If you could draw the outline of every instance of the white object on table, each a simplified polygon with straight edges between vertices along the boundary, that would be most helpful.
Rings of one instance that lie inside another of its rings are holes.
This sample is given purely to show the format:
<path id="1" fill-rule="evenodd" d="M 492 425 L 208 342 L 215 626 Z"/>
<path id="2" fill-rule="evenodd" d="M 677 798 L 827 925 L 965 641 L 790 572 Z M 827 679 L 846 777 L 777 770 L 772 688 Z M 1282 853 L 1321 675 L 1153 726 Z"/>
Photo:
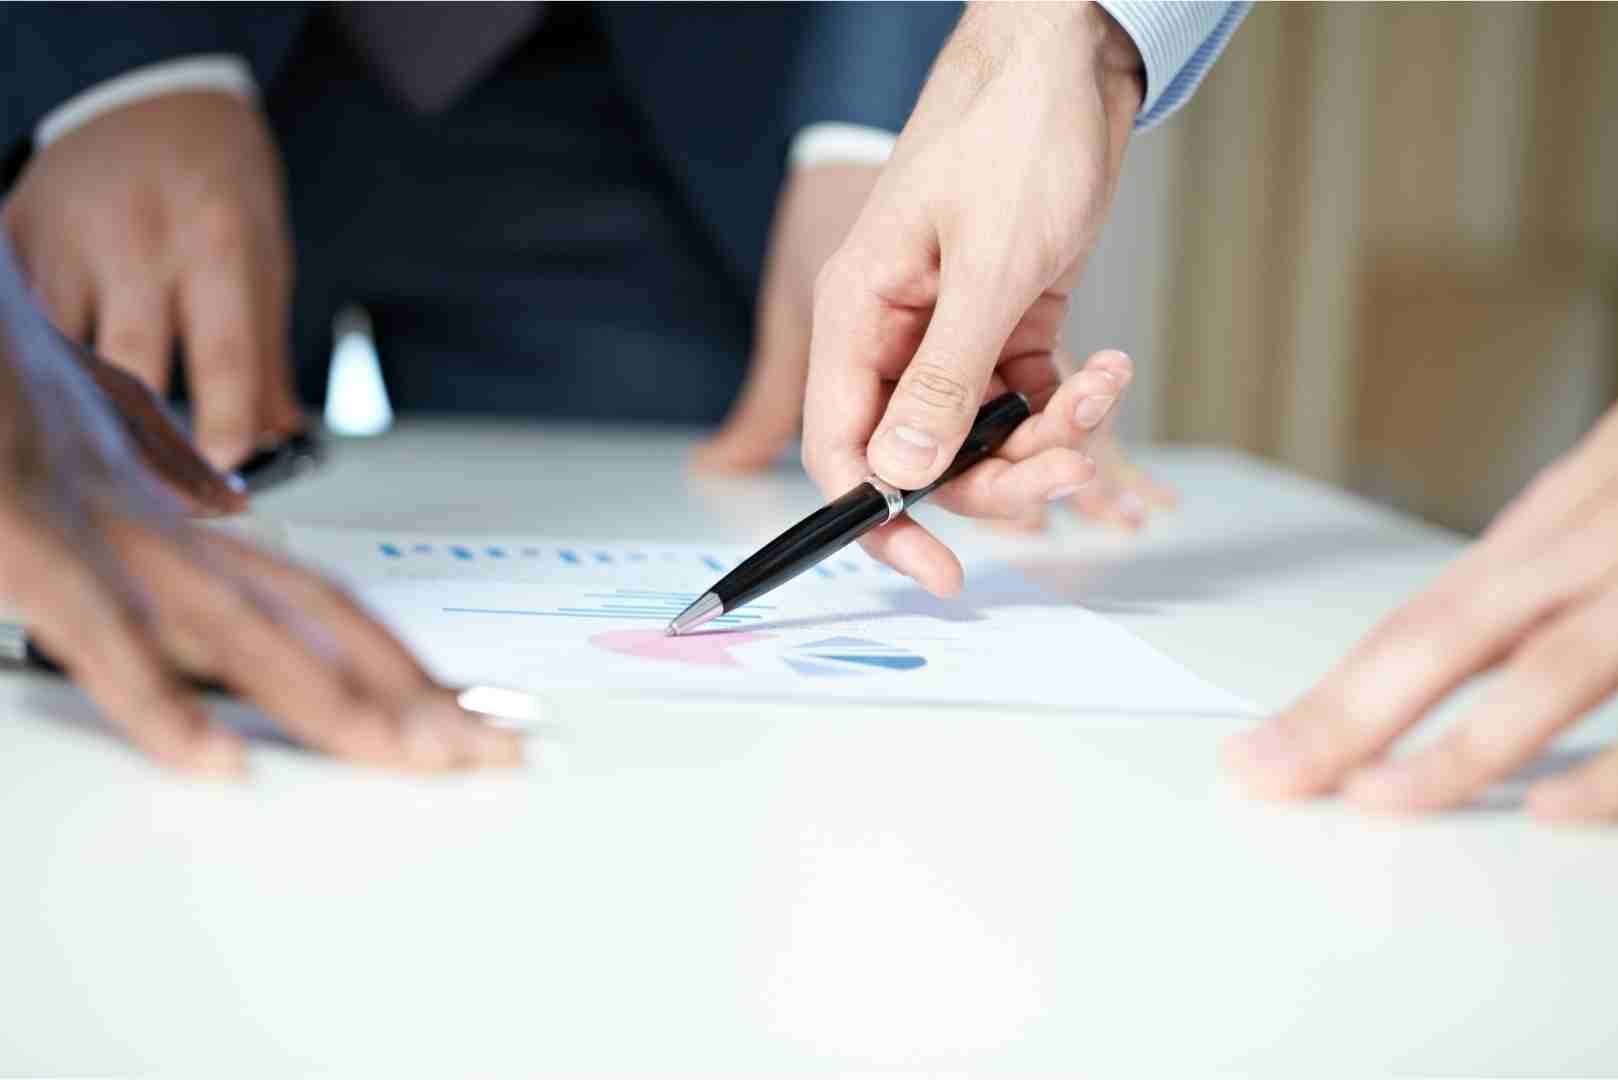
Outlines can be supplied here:
<path id="1" fill-rule="evenodd" d="M 1551 831 L 1514 812 L 1509 784 L 1482 808 L 1412 824 L 1366 819 L 1330 803 L 1281 808 L 1241 802 L 1217 778 L 1213 753 L 1234 720 L 1153 720 L 1006 709 L 623 701 L 597 697 L 563 703 L 526 774 L 430 780 L 393 777 L 267 746 L 246 787 L 175 781 L 85 724 L 90 713 L 71 689 L 39 676 L 0 679 L 5 752 L 0 758 L 0 1072 L 457 1073 L 603 1069 L 767 1073 L 875 1068 L 1302 1075 L 1393 1070 L 1421 1074 L 1618 1072 L 1611 980 L 1618 969 L 1618 831 Z M 1228 453 L 1188 450 L 1144 456 L 1186 492 L 1185 507 L 1134 540 L 1070 526 L 1048 539 L 1003 538 L 925 510 L 928 522 L 1121 622 L 1215 684 L 1271 708 L 1306 686 L 1365 628 L 1454 554 L 1455 539 Z M 318 525 L 528 533 L 756 543 L 816 502 L 802 478 L 689 480 L 677 438 L 408 423 L 377 441 L 338 445 L 333 467 L 263 501 L 264 513 Z M 1567 753 L 1615 731 L 1610 708 L 1563 745 Z"/>

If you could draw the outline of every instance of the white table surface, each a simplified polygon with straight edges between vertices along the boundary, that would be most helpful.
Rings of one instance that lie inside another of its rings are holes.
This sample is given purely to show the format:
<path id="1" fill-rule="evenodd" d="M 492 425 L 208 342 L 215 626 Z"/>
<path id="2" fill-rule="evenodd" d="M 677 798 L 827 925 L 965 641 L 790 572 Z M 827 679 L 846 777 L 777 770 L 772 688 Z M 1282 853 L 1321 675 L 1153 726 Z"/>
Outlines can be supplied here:
<path id="1" fill-rule="evenodd" d="M 456 1075 L 551 1068 L 768 1072 L 888 1068 L 1162 1073 L 1166 1068 L 1309 1076 L 1332 1072 L 1618 1074 L 1618 830 L 1551 830 L 1526 821 L 1509 784 L 1472 810 L 1416 823 L 1365 819 L 1330 803 L 1281 808 L 1243 803 L 1216 776 L 1213 753 L 1235 720 L 1138 721 L 1010 710 L 572 701 L 522 774 L 420 781 L 353 769 L 275 745 L 256 750 L 254 779 L 240 787 L 175 780 L 96 729 L 74 691 L 42 676 L 0 677 L 0 1073 L 127 1073 L 161 1068 L 233 1076 L 323 1068 Z M 1133 541 L 1069 524 L 1048 538 L 1010 540 L 946 522 L 965 543 L 1001 551 L 1046 585 L 1109 614 L 1209 679 L 1268 707 L 1303 689 L 1365 628 L 1454 553 L 1455 539 L 1230 453 L 1167 449 L 1145 458 L 1186 491 L 1185 507 Z M 814 501 L 801 476 L 695 481 L 683 473 L 685 441 L 674 435 L 550 433 L 414 422 L 379 440 L 343 445 L 331 469 L 262 503 L 266 516 L 326 524 L 526 532 L 601 538 L 760 540 Z M 1614 733 L 1611 709 L 1580 728 L 1570 753 Z"/>

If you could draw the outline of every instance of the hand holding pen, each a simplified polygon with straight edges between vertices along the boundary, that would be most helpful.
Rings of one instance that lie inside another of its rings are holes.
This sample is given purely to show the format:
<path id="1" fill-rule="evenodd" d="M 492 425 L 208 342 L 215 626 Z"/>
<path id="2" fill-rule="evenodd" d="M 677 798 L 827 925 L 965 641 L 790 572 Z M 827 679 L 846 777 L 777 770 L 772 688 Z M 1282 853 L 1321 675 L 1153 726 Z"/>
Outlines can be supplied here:
<path id="1" fill-rule="evenodd" d="M 887 357 L 902 366 L 891 371 L 875 361 L 856 373 L 833 369 L 812 377 L 810 407 L 805 419 L 804 458 L 810 473 L 828 496 L 840 495 L 872 474 L 899 490 L 930 489 L 951 469 L 975 421 L 976 405 L 962 404 L 983 392 L 931 369 L 904 368 L 904 358 L 897 351 Z M 1125 392 L 1132 378 L 1132 364 L 1125 354 L 1111 350 L 1094 353 L 1077 373 L 1061 379 L 1059 361 L 1050 344 L 1037 342 L 1038 350 L 1005 362 L 984 377 L 989 398 L 1015 391 L 1028 401 L 1032 412 L 983 462 L 936 492 L 931 501 L 954 512 L 980 517 L 1014 519 L 1078 493 L 1096 475 L 1096 464 L 1084 449 Z M 912 577 L 935 595 L 951 596 L 962 587 L 962 568 L 952 552 L 916 521 L 903 517 L 861 538 L 867 552 Z M 959 432 L 946 438 L 936 432 L 945 421 Z M 883 374 L 904 373 L 898 384 Z"/>

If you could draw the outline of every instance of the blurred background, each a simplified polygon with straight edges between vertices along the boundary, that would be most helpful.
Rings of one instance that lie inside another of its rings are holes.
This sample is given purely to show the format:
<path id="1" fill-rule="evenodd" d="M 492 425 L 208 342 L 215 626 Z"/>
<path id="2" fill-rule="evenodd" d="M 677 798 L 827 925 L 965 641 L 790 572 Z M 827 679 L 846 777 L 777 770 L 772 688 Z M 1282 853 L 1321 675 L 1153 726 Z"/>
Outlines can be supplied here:
<path id="1" fill-rule="evenodd" d="M 1573 445 L 1618 392 L 1618 4 L 1257 4 L 1191 104 L 1167 123 L 1132 142 L 1113 218 L 1078 297 L 1070 334 L 1077 352 L 1115 344 L 1132 352 L 1140 372 L 1123 428 L 1131 439 L 1230 445 L 1464 531 L 1476 531 L 1541 467 Z"/>

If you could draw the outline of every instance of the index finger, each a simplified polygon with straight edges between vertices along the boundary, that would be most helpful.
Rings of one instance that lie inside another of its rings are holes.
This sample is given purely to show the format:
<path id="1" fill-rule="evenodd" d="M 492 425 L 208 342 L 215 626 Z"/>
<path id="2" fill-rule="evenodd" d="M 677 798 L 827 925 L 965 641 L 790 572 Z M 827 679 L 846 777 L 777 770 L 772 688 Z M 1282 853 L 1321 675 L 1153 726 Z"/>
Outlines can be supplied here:
<path id="1" fill-rule="evenodd" d="M 205 456 L 219 469 L 235 468 L 252 450 L 260 434 L 261 392 L 271 365 L 285 365 L 285 356 L 272 356 L 271 312 L 263 311 L 265 291 L 255 287 L 255 274 L 244 257 L 233 254 L 198 264 L 181 283 L 179 301 L 189 392 L 194 403 L 196 441 Z"/>

